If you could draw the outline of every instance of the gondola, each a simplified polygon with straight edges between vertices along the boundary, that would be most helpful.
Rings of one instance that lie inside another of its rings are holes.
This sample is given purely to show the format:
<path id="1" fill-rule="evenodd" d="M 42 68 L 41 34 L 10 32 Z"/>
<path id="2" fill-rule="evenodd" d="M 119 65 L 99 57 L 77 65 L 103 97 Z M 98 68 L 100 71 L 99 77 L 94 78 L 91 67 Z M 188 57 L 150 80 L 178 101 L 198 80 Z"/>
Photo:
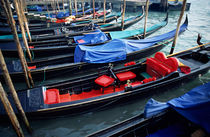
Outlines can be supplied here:
<path id="1" fill-rule="evenodd" d="M 145 62 L 139 63 L 130 62 L 129 64 L 124 64 L 124 68 L 114 70 L 111 65 L 105 72 L 101 72 L 95 69 L 99 74 L 76 79 L 62 83 L 58 83 L 46 86 L 39 87 L 18 92 L 19 98 L 24 110 L 29 117 L 34 118 L 50 118 L 61 115 L 70 115 L 89 112 L 98 108 L 112 106 L 119 103 L 122 103 L 137 99 L 143 95 L 150 94 L 155 91 L 167 89 L 171 87 L 177 86 L 184 82 L 188 82 L 200 75 L 208 72 L 210 67 L 210 45 L 202 46 L 176 53 L 167 58 L 166 57 L 163 52 L 157 52 L 154 57 L 148 57 Z M 2 108 L 0 114 L 5 114 Z"/>
<path id="2" fill-rule="evenodd" d="M 44 30 L 49 29 L 49 27 L 56 28 L 54 27 L 58 28 L 53 31 L 53 29 L 52 28 L 50 33 L 47 35 L 40 34 L 41 35 L 33 35 L 33 32 L 32 35 L 32 41 L 36 41 L 48 39 L 65 38 L 66 35 L 69 35 L 64 33 L 66 32 L 62 32 L 63 28 L 66 26 L 68 26 L 69 29 L 79 29 L 78 32 L 80 29 L 81 27 L 85 29 L 85 31 L 83 31 L 83 33 L 87 33 L 91 30 L 86 30 L 92 21 L 86 20 L 88 21 L 83 21 L 72 23 L 72 25 L 68 25 L 70 24 L 65 25 L 65 23 L 56 23 L 46 24 L 46 22 L 40 23 L 39 22 L 38 26 L 35 24 L 29 25 L 31 26 L 30 29 L 31 29 L 30 32 L 33 31 L 37 30 L 36 27 L 37 28 L 44 27 L 43 31 Z M 10 27 L 6 24 L 6 26 L 4 25 L 0 26 L 0 35 L 11 35 L 11 31 Z M 108 15 L 106 18 L 105 22 L 108 23 L 117 19 L 121 16 L 121 13 L 117 13 L 117 14 Z M 94 21 L 94 22 L 98 23 L 102 23 L 105 21 L 101 18 Z M 75 36 L 82 33 L 77 32 L 77 34 L 73 34 L 73 32 L 72 31 L 70 35 Z M 20 35 L 21 32 L 19 27 L 17 25 L 17 31 Z M 40 30 L 42 30 L 43 29 L 37 29 Z M 51 35 L 49 36 L 48 36 L 49 34 Z M 38 34 L 37 32 L 36 34 Z M 34 28 L 36 29 L 33 29 Z"/>
<path id="3" fill-rule="evenodd" d="M 84 33 L 90 32 L 93 29 L 89 30 L 85 30 L 88 28 L 84 27 L 79 27 L 79 29 L 76 25 L 75 27 L 71 26 L 66 26 L 65 29 L 70 29 L 71 31 L 67 34 L 60 34 L 62 33 L 55 34 L 58 32 L 62 32 L 62 29 L 59 27 L 55 27 L 40 29 L 30 30 L 30 32 L 33 36 L 34 35 L 38 36 L 42 34 L 43 36 L 44 34 L 46 35 L 46 39 L 54 38 L 59 37 L 64 37 L 66 35 L 71 36 L 75 36 Z M 131 26 L 141 20 L 144 16 L 144 11 L 142 8 L 142 13 L 135 17 L 134 17 L 124 20 L 124 29 L 125 29 Z M 121 22 L 117 22 L 117 23 L 101 25 L 99 25 L 101 30 L 104 31 L 116 31 L 114 30 L 120 31 L 122 30 L 121 26 Z"/>
<path id="4" fill-rule="evenodd" d="M 90 33 L 85 34 L 85 35 L 70 37 L 68 37 L 64 39 L 45 40 L 42 41 L 30 42 L 29 45 L 35 47 L 33 48 L 40 47 L 58 46 L 71 45 L 75 45 L 80 44 L 85 45 L 98 44 L 102 42 L 105 42 L 104 38 L 108 40 L 119 39 L 125 39 L 123 38 L 130 39 L 142 39 L 144 30 L 143 28 L 139 28 L 139 29 L 130 30 L 118 31 L 105 32 L 105 34 L 98 29 Z M 148 36 L 165 26 L 167 25 L 168 21 L 168 13 L 165 19 L 165 20 L 160 23 L 147 28 L 145 36 L 147 37 Z"/>
<path id="5" fill-rule="evenodd" d="M 50 49 L 51 51 L 51 47 L 58 48 L 57 52 L 58 50 L 59 52 L 59 47 L 60 47 L 64 48 L 62 50 L 66 47 L 67 50 L 70 46 L 72 47 L 72 51 L 74 51 L 74 48 L 71 46 L 75 46 L 79 44 L 86 45 L 91 45 L 98 44 L 96 45 L 102 44 L 111 40 L 116 39 L 125 39 L 123 38 L 132 39 L 139 39 L 143 38 L 143 35 L 144 30 L 143 28 L 132 30 L 117 31 L 114 31 L 106 33 L 106 34 L 102 32 L 98 29 L 93 32 L 89 33 L 84 35 L 71 37 L 67 37 L 64 39 L 58 39 L 41 41 L 31 42 L 29 44 L 32 53 L 33 52 L 36 58 L 38 56 L 34 50 L 38 50 L 40 47 L 41 49 L 45 47 L 45 51 L 46 51 L 48 46 L 49 48 L 48 53 Z M 13 44 L 14 45 L 13 47 L 11 43 L 15 43 L 9 41 L 13 41 L 13 36 L 11 35 L 4 36 L 6 35 L 3 36 L 0 36 L 0 41 L 2 44 L 2 46 L 1 45 L 3 51 L 6 51 L 6 49 L 2 47 L 11 47 L 10 48 L 10 53 L 8 52 L 9 53 L 4 56 L 9 57 L 18 57 L 18 56 L 15 50 L 16 48 L 17 47 Z M 147 28 L 146 35 L 147 36 L 155 32 L 161 28 L 167 25 L 168 21 L 168 13 L 164 21 L 160 23 L 153 26 Z M 12 53 L 12 48 L 14 48 L 14 53 Z M 22 36 L 20 35 L 19 35 L 20 37 Z"/>
<path id="6" fill-rule="evenodd" d="M 52 21 L 51 18 L 46 21 L 39 21 L 39 23 L 33 23 L 29 22 L 29 28 L 30 30 L 43 28 L 58 27 L 69 26 L 73 25 L 75 29 L 76 26 L 81 27 L 82 25 L 85 26 L 90 25 L 88 24 L 92 22 L 92 15 L 87 15 L 80 18 L 73 18 L 71 21 L 66 18 L 67 19 L 56 19 Z M 103 11 L 101 12 L 96 12 L 96 19 L 98 19 L 93 22 L 95 23 L 102 23 L 104 22 L 103 17 L 104 17 L 104 13 Z M 121 15 L 121 13 L 117 13 L 119 14 L 113 14 L 106 17 L 105 22 L 106 23 L 108 23 L 120 17 Z M 8 24 L 4 23 L 2 23 L 1 26 L 1 28 L 4 28 L 10 30 Z M 106 11 L 106 15 L 110 14 L 111 13 L 111 9 L 107 10 Z M 6 33 L 8 32 L 3 32 Z M 19 24 L 18 22 L 17 24 Z"/>
<path id="7" fill-rule="evenodd" d="M 28 65 L 31 69 L 30 71 L 34 80 L 38 81 L 43 79 L 43 74 L 47 78 L 58 76 L 60 73 L 60 76 L 65 73 L 74 74 L 91 70 L 93 70 L 99 67 L 108 66 L 109 63 L 113 63 L 115 65 L 144 58 L 160 50 L 168 44 L 174 39 L 176 29 L 167 33 L 147 39 L 137 40 L 115 39 L 105 44 L 94 46 L 86 46 L 80 45 L 76 46 L 75 53 L 60 56 L 60 58 L 49 57 L 42 59 L 37 60 L 30 63 L 28 61 Z M 16 61 L 12 61 L 11 64 L 7 63 L 8 69 L 9 67 L 9 72 L 14 82 L 15 81 L 22 81 L 23 76 L 23 72 L 20 65 L 20 62 Z M 179 35 L 186 30 L 187 26 L 187 19 L 186 22 L 181 26 Z M 57 48 L 54 54 L 59 54 Z M 98 55 L 94 54 L 97 53 Z"/>
<path id="8" fill-rule="evenodd" d="M 27 7 L 27 11 L 30 12 L 34 13 L 35 12 L 41 12 L 42 14 L 43 11 L 47 11 L 47 5 L 39 6 L 41 5 L 28 5 Z M 53 11 L 53 8 L 50 6 L 48 6 L 48 10 L 51 11 Z M 90 6 L 86 6 L 85 5 L 84 10 L 86 10 L 90 8 Z M 76 11 L 80 12 L 84 9 L 81 8 L 80 8 Z M 63 5 L 59 7 L 61 8 L 59 9 L 63 9 Z M 72 12 L 75 12 L 75 10 L 72 10 Z M 66 7 L 65 8 L 66 10 Z"/>
<path id="9" fill-rule="evenodd" d="M 60 26 L 61 27 L 65 26 L 69 26 L 70 28 L 68 29 L 71 29 L 71 25 L 73 29 L 74 28 L 78 27 L 76 28 L 87 26 L 93 21 L 92 15 L 85 15 L 87 16 L 83 16 L 83 18 L 75 18 L 68 20 L 68 18 L 64 19 L 56 19 L 56 21 L 53 21 L 41 23 L 31 24 L 29 26 L 30 30 L 42 29 L 47 28 L 56 27 L 56 28 Z M 121 15 L 120 13 L 116 14 L 108 15 L 111 13 L 111 9 L 107 10 L 106 11 L 106 15 L 105 13 L 107 19 L 105 19 L 105 23 L 108 23 L 120 17 Z M 96 12 L 96 20 L 94 20 L 94 23 L 100 23 L 104 22 L 103 17 L 104 19 L 104 12 L 102 11 L 100 12 Z"/>
<path id="10" fill-rule="evenodd" d="M 210 82 L 203 85 L 198 86 L 185 94 L 177 98 L 172 99 L 165 103 L 161 103 L 154 100 L 150 99 L 145 106 L 145 110 L 144 113 L 138 115 L 123 121 L 114 125 L 91 134 L 86 137 L 108 137 L 106 136 L 113 137 L 134 137 L 138 136 L 145 137 L 179 137 L 183 136 L 188 137 L 196 137 L 200 136 L 206 137 L 210 135 L 210 122 L 209 117 L 210 111 L 209 107 L 210 99 L 209 93 L 210 89 Z"/>

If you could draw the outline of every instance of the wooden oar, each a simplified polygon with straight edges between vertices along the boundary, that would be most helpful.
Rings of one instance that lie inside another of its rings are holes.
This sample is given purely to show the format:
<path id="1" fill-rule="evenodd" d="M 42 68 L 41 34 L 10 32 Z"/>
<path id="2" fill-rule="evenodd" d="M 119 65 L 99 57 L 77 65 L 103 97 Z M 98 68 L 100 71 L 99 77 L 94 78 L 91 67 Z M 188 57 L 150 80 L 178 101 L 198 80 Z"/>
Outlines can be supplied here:
<path id="1" fill-rule="evenodd" d="M 175 56 L 175 55 L 185 52 L 198 48 L 203 47 L 210 44 L 210 42 L 205 44 L 195 46 L 195 47 L 190 48 L 176 53 L 168 55 L 167 57 Z"/>

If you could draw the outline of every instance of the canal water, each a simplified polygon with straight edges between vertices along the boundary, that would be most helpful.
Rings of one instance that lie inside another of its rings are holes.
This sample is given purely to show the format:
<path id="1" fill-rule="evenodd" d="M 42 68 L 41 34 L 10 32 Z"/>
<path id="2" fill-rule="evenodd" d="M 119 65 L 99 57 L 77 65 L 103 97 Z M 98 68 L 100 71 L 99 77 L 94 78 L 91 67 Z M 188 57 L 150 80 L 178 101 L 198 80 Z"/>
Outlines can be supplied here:
<path id="1" fill-rule="evenodd" d="M 203 75 L 188 83 L 185 83 L 176 87 L 171 87 L 166 90 L 159 92 L 155 92 L 152 94 L 142 97 L 137 100 L 133 101 L 120 105 L 116 105 L 105 109 L 99 110 L 84 114 L 73 116 L 67 116 L 53 119 L 31 120 L 30 123 L 34 131 L 32 137 L 78 137 L 85 136 L 96 131 L 107 127 L 112 125 L 143 112 L 144 106 L 148 99 L 153 98 L 159 101 L 166 101 L 175 97 L 177 97 L 185 93 L 195 87 L 202 84 L 210 81 L 210 72 L 206 73 L 208 74 Z M 178 39 L 176 47 L 175 52 L 181 51 L 197 45 L 196 40 L 199 32 L 202 36 L 202 43 L 210 42 L 210 0 L 199 0 L 201 1 L 194 0 L 190 0 L 187 2 L 191 2 L 191 6 L 190 11 L 186 12 L 182 21 L 183 22 L 187 14 L 189 21 L 189 25 L 188 30 L 181 35 Z M 157 35 L 162 34 L 176 28 L 177 23 L 180 13 L 179 11 L 169 12 L 169 21 L 168 25 L 154 34 L 149 37 Z M 164 19 L 167 13 L 155 12 L 149 12 L 148 21 L 148 27 L 158 23 Z M 0 123 L 0 137 L 12 137 L 16 136 L 14 132 L 10 123 Z M 133 29 L 143 27 L 144 20 L 141 20 L 139 23 L 128 29 Z M 135 16 L 140 13 L 126 13 L 126 18 L 130 17 Z M 167 54 L 170 52 L 170 45 L 162 50 L 164 52 Z M 31 136 L 26 131 L 22 123 L 21 124 L 24 130 L 25 136 Z"/>

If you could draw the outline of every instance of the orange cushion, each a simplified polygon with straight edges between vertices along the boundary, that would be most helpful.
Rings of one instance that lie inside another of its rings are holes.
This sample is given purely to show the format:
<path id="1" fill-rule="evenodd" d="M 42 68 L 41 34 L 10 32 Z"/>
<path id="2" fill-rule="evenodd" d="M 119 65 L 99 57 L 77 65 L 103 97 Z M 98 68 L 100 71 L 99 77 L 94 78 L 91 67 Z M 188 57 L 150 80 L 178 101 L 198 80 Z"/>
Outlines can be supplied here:
<path id="1" fill-rule="evenodd" d="M 114 81 L 114 79 L 106 75 L 103 75 L 99 77 L 95 80 L 95 83 L 101 86 L 106 87 L 113 83 Z"/>
<path id="2" fill-rule="evenodd" d="M 121 81 L 124 81 L 135 78 L 136 76 L 136 74 L 130 71 L 126 71 L 128 72 L 124 72 L 116 74 L 117 78 Z"/>
<path id="3" fill-rule="evenodd" d="M 51 104 L 60 103 L 60 101 L 59 90 L 57 89 L 47 89 L 46 92 L 46 99 L 45 103 L 47 104 Z"/>

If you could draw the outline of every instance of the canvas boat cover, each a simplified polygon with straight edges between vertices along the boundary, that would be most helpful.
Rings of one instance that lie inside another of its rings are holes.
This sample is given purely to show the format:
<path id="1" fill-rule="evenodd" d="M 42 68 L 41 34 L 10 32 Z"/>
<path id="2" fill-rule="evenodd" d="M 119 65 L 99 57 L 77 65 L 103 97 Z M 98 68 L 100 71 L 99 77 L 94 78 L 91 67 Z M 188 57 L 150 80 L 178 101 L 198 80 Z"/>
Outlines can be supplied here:
<path id="1" fill-rule="evenodd" d="M 145 107 L 145 111 L 144 113 L 147 118 L 157 114 L 164 111 L 166 109 L 170 107 L 177 111 L 180 114 L 192 122 L 199 125 L 205 129 L 209 134 L 210 132 L 210 82 L 209 82 L 205 84 L 197 87 L 193 89 L 185 94 L 177 98 L 175 98 L 165 103 L 160 103 L 152 99 L 149 100 Z"/>
<path id="2" fill-rule="evenodd" d="M 126 58 L 126 55 L 129 53 L 151 47 L 152 46 L 157 43 L 173 38 L 175 35 L 175 33 L 176 29 L 174 30 L 169 32 L 161 35 L 146 39 L 138 40 L 115 39 L 108 43 L 96 46 L 91 46 L 77 45 L 75 49 L 74 58 L 74 62 L 76 63 L 80 62 L 97 63 L 105 63 L 118 61 L 127 59 Z M 180 28 L 180 32 L 182 32 L 187 28 L 187 24 L 183 24 Z"/>
<path id="3" fill-rule="evenodd" d="M 109 40 L 109 36 L 108 38 L 107 35 L 100 30 L 98 29 L 94 31 L 85 35 L 79 36 L 75 36 L 74 39 L 75 43 L 82 45 L 92 44 L 101 43 L 106 41 Z"/>

